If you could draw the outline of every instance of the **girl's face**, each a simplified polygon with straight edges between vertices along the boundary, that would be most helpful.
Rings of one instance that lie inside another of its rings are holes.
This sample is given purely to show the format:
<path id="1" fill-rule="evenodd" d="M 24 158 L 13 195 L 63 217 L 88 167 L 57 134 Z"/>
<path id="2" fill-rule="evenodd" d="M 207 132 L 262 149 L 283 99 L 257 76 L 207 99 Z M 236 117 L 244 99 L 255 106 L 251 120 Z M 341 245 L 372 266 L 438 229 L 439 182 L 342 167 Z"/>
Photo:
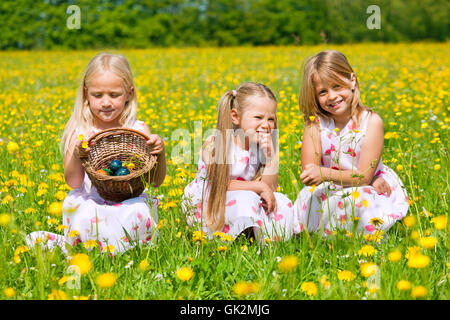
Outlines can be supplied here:
<path id="1" fill-rule="evenodd" d="M 134 89 L 132 86 L 128 92 L 125 87 L 122 79 L 109 71 L 101 72 L 93 76 L 87 88 L 85 88 L 85 94 L 89 103 L 90 109 L 96 121 L 96 125 L 101 126 L 109 126 L 107 127 L 119 126 L 119 119 L 125 107 L 126 102 L 131 98 L 131 94 Z"/>
<path id="2" fill-rule="evenodd" d="M 346 122 L 351 115 L 351 103 L 353 96 L 352 88 L 354 88 L 356 84 L 356 77 L 352 73 L 351 80 L 347 80 L 349 86 L 343 86 L 336 84 L 324 83 L 317 74 L 314 74 L 313 79 L 313 83 L 315 90 L 315 94 L 321 108 L 330 113 L 335 120 L 341 120 Z"/>
<path id="3" fill-rule="evenodd" d="M 234 107 L 231 111 L 232 122 L 239 128 L 241 129 L 250 136 L 252 141 L 258 143 L 259 141 L 259 137 L 264 134 L 271 134 L 275 128 L 276 118 L 276 102 L 266 97 L 252 96 L 247 99 L 246 103 L 247 105 L 241 115 Z"/>

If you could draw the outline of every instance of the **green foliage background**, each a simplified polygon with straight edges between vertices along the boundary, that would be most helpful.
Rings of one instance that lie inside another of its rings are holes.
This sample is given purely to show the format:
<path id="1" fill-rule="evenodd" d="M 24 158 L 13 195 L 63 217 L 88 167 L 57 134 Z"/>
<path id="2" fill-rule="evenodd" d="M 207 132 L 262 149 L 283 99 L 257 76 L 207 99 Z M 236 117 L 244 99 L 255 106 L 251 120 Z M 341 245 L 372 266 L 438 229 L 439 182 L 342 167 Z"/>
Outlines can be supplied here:
<path id="1" fill-rule="evenodd" d="M 446 0 L 424 0 L 420 1 L 400 0 L 143 0 L 136 1 L 126 0 L 99 0 L 95 1 L 87 0 L 70 1 L 52 0 L 1 0 L 0 5 L 0 50 L 11 49 L 59 49 L 114 48 L 136 48 L 178 46 L 226 46 L 249 45 L 290 45 L 328 43 L 342 43 L 376 41 L 389 42 L 429 40 L 436 41 L 447 41 L 449 37 L 449 20 L 450 2 Z M 368 29 L 366 23 L 371 13 L 365 12 L 370 5 L 379 5 L 381 13 L 381 29 Z M 72 15 L 66 11 L 71 4 L 79 6 L 81 15 L 81 29 L 68 29 L 66 20 Z"/>

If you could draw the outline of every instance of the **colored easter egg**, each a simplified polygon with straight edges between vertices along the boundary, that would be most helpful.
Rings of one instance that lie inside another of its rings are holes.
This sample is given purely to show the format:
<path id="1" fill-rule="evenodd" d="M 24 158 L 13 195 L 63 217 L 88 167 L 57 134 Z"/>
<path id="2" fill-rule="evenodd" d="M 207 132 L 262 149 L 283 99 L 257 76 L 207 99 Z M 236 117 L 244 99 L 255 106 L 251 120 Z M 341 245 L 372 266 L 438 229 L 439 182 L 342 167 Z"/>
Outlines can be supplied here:
<path id="1" fill-rule="evenodd" d="M 105 169 L 101 169 L 106 172 L 108 176 L 114 175 L 113 174 L 113 172 L 108 168 L 103 168 Z"/>
<path id="2" fill-rule="evenodd" d="M 122 176 L 127 175 L 131 172 L 126 168 L 122 168 L 124 167 L 120 168 L 115 172 L 115 176 Z"/>
<path id="3" fill-rule="evenodd" d="M 101 169 L 100 169 L 96 171 L 98 173 L 102 175 L 103 175 L 107 176 L 108 174 L 105 170 Z"/>
<path id="4" fill-rule="evenodd" d="M 112 160 L 110 164 L 110 169 L 114 172 L 115 172 L 119 169 L 122 168 L 122 162 L 119 160 Z"/>

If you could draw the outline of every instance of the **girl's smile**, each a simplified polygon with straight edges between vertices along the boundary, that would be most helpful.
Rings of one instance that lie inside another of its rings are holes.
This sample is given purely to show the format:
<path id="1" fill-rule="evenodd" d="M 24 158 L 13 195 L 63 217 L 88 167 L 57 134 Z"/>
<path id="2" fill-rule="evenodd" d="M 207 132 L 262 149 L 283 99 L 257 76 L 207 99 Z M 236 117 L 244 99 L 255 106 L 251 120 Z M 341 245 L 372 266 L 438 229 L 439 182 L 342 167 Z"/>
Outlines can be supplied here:
<path id="1" fill-rule="evenodd" d="M 314 73 L 313 80 L 316 98 L 321 108 L 331 114 L 337 127 L 345 125 L 351 117 L 351 105 L 353 97 L 353 93 L 351 87 L 355 87 L 356 79 L 353 73 L 351 81 L 343 79 L 343 82 L 348 82 L 348 86 L 344 86 L 336 83 L 331 84 L 323 82 L 318 75 Z"/>
<path id="2" fill-rule="evenodd" d="M 248 105 L 240 115 L 235 108 L 231 110 L 232 121 L 234 125 L 243 130 L 247 137 L 245 143 L 245 149 L 248 149 L 250 140 L 252 142 L 259 143 L 261 136 L 272 133 L 276 125 L 276 103 L 272 100 L 266 97 L 250 96 L 247 101 Z"/>

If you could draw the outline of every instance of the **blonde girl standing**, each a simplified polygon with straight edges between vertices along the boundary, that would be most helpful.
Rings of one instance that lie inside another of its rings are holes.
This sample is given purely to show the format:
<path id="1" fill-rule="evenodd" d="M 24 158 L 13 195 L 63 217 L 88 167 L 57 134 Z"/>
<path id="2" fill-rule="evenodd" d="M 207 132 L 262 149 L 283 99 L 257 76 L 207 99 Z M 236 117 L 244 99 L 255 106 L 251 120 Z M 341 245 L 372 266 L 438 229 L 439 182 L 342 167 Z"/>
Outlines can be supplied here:
<path id="1" fill-rule="evenodd" d="M 57 244 L 66 253 L 66 245 L 72 246 L 81 242 L 91 247 L 99 245 L 100 249 L 112 252 L 122 252 L 132 247 L 134 243 L 145 243 L 158 234 L 153 234 L 152 227 L 157 221 L 157 212 L 158 198 L 149 197 L 144 193 L 137 197 L 116 203 L 102 199 L 88 177 L 81 163 L 80 157 L 85 157 L 89 150 L 81 147 L 81 138 L 87 139 L 99 131 L 116 127 L 132 128 L 141 132 L 149 137 L 148 143 L 152 154 L 157 155 L 157 164 L 150 173 L 153 182 L 152 186 L 157 187 L 163 182 L 166 171 L 165 148 L 162 140 L 157 134 L 152 134 L 145 123 L 136 119 L 137 111 L 137 98 L 132 73 L 127 59 L 122 55 L 102 53 L 95 56 L 89 63 L 85 71 L 78 89 L 73 111 L 62 136 L 61 145 L 64 155 L 64 175 L 67 184 L 73 189 L 64 200 L 62 208 L 63 214 L 64 236 L 42 231 L 34 232 L 27 236 L 27 244 L 32 245 L 39 241 L 51 249 Z"/>
<path id="2" fill-rule="evenodd" d="M 372 235 L 380 235 L 405 216 L 409 206 L 408 198 L 401 181 L 394 171 L 383 164 L 381 159 L 384 139 L 383 122 L 380 116 L 362 104 L 357 77 L 344 55 L 337 51 L 330 50 L 320 52 L 308 60 L 305 66 L 303 81 L 300 93 L 300 109 L 305 117 L 305 124 L 301 157 L 303 173 L 299 176 L 305 186 L 299 194 L 294 206 L 295 213 L 304 228 L 311 232 L 315 231 L 327 236 L 338 229 Z"/>
<path id="3" fill-rule="evenodd" d="M 271 90 L 262 84 L 247 82 L 238 86 L 236 90 L 226 92 L 221 98 L 218 104 L 218 116 L 215 134 L 208 138 L 201 150 L 195 180 L 185 187 L 183 198 L 182 208 L 190 225 L 202 226 L 205 233 L 211 237 L 217 230 L 235 238 L 242 233 L 255 237 L 260 241 L 264 239 L 277 240 L 288 240 L 295 231 L 295 224 L 291 201 L 284 195 L 275 191 L 278 185 L 278 158 L 277 145 L 273 143 L 273 137 L 276 133 L 277 127 L 276 109 L 277 101 Z"/>

